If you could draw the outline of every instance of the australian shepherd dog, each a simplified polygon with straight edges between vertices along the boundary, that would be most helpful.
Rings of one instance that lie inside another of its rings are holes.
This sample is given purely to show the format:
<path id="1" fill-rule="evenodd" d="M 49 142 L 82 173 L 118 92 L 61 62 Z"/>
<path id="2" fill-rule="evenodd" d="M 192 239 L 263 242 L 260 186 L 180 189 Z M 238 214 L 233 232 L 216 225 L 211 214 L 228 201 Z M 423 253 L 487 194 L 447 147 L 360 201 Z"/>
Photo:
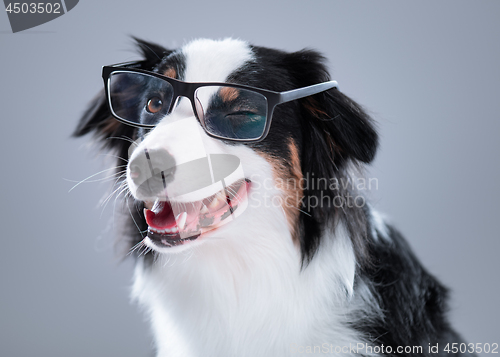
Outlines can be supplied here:
<path id="1" fill-rule="evenodd" d="M 103 67 L 105 89 L 95 98 L 80 121 L 74 136 L 92 133 L 100 147 L 118 157 L 126 216 L 117 234 L 137 256 L 132 295 L 150 319 L 157 356 L 246 356 L 337 355 L 341 356 L 452 355 L 451 344 L 463 342 L 447 321 L 447 289 L 423 267 L 399 232 L 371 207 L 356 183 L 362 177 L 363 165 L 372 162 L 379 142 L 374 123 L 361 106 L 343 94 L 328 73 L 323 56 L 312 50 L 290 52 L 255 46 L 240 40 L 193 40 L 175 51 L 135 38 L 142 60 Z"/>

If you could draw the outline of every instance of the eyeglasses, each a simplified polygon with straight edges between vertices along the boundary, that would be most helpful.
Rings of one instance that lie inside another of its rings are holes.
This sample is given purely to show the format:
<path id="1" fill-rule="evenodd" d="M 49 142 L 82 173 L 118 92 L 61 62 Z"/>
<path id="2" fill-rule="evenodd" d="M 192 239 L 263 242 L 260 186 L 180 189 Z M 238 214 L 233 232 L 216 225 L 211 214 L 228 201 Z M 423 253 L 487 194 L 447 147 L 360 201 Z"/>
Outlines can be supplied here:
<path id="1" fill-rule="evenodd" d="M 143 128 L 153 128 L 166 115 L 172 111 L 180 97 L 187 97 L 190 101 L 194 113 L 204 129 L 209 136 L 220 139 L 239 142 L 257 142 L 263 140 L 268 134 L 274 109 L 277 105 L 319 93 L 339 86 L 336 81 L 331 81 L 283 92 L 277 92 L 239 84 L 223 83 L 188 83 L 159 74 L 138 68 L 142 63 L 135 62 L 104 66 L 102 72 L 109 108 L 113 116 L 119 121 L 132 126 Z"/>

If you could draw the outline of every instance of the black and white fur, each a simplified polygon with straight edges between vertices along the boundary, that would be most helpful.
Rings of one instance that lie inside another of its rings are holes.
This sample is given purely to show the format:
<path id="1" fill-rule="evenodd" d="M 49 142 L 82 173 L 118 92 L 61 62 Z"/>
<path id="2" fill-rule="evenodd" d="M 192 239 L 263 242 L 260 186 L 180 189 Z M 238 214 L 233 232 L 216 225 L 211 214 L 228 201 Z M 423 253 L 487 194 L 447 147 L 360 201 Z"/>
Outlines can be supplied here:
<path id="1" fill-rule="evenodd" d="M 241 217 L 199 240 L 177 247 L 159 249 L 141 234 L 148 228 L 142 210 L 144 204 L 132 181 L 128 178 L 128 190 L 135 199 L 125 210 L 131 213 L 120 235 L 131 247 L 142 244 L 149 252 L 138 257 L 132 295 L 144 308 L 151 322 L 158 356 L 285 356 L 297 354 L 320 355 L 331 353 L 345 356 L 357 354 L 349 346 L 366 343 L 371 346 L 393 346 L 392 353 L 375 349 L 359 355 L 396 355 L 396 346 L 423 346 L 422 355 L 430 355 L 429 346 L 439 343 L 440 355 L 449 355 L 442 350 L 447 343 L 461 342 L 460 338 L 449 326 L 446 316 L 447 289 L 424 269 L 398 231 L 368 205 L 361 207 L 311 207 L 301 203 L 292 211 L 273 205 L 253 209 L 252 202 Z M 209 153 L 228 153 L 240 157 L 247 178 L 252 181 L 250 201 L 259 204 L 264 196 L 274 198 L 290 194 L 275 186 L 264 185 L 265 181 L 297 176 L 347 180 L 365 163 L 371 162 L 377 149 L 377 135 L 372 121 L 360 106 L 335 88 L 319 95 L 277 106 L 269 135 L 262 143 L 236 144 L 214 139 L 204 134 L 188 103 L 181 104 L 149 132 L 118 123 L 111 117 L 103 93 L 96 98 L 82 118 L 74 135 L 80 136 L 91 132 L 123 160 L 128 160 L 129 141 L 144 138 L 136 150 L 154 146 L 167 150 L 174 158 L 182 160 L 189 156 L 189 142 L 195 126 Z M 168 68 L 173 69 L 178 79 L 190 82 L 232 82 L 278 91 L 284 91 L 330 80 L 321 55 L 308 49 L 292 53 L 250 45 L 240 40 L 226 39 L 221 41 L 195 40 L 175 51 L 137 39 L 144 60 L 142 68 L 162 73 Z M 344 197 L 355 194 L 352 187 L 325 187 L 299 191 L 303 202 L 312 197 Z M 183 124 L 175 131 L 165 129 L 165 125 L 181 118 Z"/>

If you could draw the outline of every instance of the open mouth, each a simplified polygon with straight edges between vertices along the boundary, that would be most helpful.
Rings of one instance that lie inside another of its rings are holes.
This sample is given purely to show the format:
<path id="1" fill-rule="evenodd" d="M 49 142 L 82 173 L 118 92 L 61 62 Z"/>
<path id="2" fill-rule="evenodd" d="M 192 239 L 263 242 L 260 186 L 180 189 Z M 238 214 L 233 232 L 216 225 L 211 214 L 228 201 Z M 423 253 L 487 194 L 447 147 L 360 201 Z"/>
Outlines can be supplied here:
<path id="1" fill-rule="evenodd" d="M 206 232 L 213 230 L 230 221 L 243 210 L 247 200 L 248 192 L 250 181 L 246 179 L 241 179 L 230 185 L 213 195 L 198 201 L 188 202 L 178 202 L 164 198 L 159 198 L 153 203 L 149 202 L 145 202 L 144 214 L 148 225 L 148 230 L 147 235 L 152 242 L 160 247 L 170 247 L 180 245 L 196 239 Z"/>

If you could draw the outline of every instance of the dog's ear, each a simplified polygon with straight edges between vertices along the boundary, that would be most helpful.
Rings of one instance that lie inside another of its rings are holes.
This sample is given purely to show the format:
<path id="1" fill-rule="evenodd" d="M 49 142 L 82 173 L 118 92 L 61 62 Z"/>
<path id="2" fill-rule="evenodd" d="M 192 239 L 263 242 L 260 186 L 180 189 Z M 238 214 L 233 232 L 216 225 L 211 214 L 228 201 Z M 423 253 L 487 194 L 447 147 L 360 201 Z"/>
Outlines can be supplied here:
<path id="1" fill-rule="evenodd" d="M 144 69 L 152 69 L 166 57 L 172 53 L 173 51 L 165 48 L 159 45 L 134 37 L 133 38 L 137 47 L 144 60 Z"/>
<path id="2" fill-rule="evenodd" d="M 306 121 L 305 125 L 308 133 L 317 139 L 315 142 L 323 145 L 323 150 L 327 150 L 335 165 L 339 168 L 343 166 L 349 161 L 369 163 L 373 160 L 378 146 L 378 136 L 375 129 L 373 121 L 358 104 L 335 88 L 328 91 L 312 97 L 308 98 L 303 101 L 303 110 Z"/>
<path id="3" fill-rule="evenodd" d="M 79 123 L 73 134 L 74 137 L 79 137 L 93 132 L 98 139 L 102 140 L 104 146 L 113 148 L 124 146 L 127 142 L 122 138 L 132 138 L 135 132 L 135 128 L 121 123 L 113 118 L 109 110 L 104 90 L 102 90 L 91 102 L 81 118 Z M 162 59 L 169 55 L 172 51 L 155 44 L 139 39 L 133 38 L 140 53 L 144 60 L 135 62 L 137 68 L 141 68 L 147 70 L 152 70 L 161 63 Z"/>
<path id="4" fill-rule="evenodd" d="M 366 261 L 366 224 L 362 210 L 351 207 L 347 202 L 350 194 L 350 187 L 344 187 L 344 183 L 349 181 L 349 163 L 368 163 L 373 160 L 378 146 L 378 138 L 373 121 L 360 106 L 337 89 L 335 88 L 297 101 L 301 112 L 302 143 L 301 152 L 301 166 L 303 175 L 312 181 L 303 191 L 304 197 L 303 202 L 317 202 L 317 205 L 302 205 L 301 219 L 302 225 L 301 245 L 304 261 L 310 260 L 316 251 L 320 241 L 325 223 L 334 217 L 338 217 L 344 224 L 349 233 L 358 261 Z M 330 77 L 324 64 L 325 59 L 315 51 L 305 50 L 286 55 L 284 63 L 293 80 L 295 88 L 298 88 L 329 81 Z M 330 185 L 336 182 L 343 182 L 338 185 Z"/>
<path id="5" fill-rule="evenodd" d="M 337 168 L 344 166 L 349 160 L 368 163 L 374 159 L 378 144 L 378 137 L 372 120 L 358 104 L 335 88 L 328 91 L 300 100 L 302 112 L 302 124 L 305 136 L 304 145 L 310 144 L 309 153 L 315 152 L 323 157 L 325 153 L 331 157 Z M 324 64 L 325 59 L 315 51 L 306 50 L 288 54 L 286 67 L 296 82 L 296 87 L 302 87 L 331 80 Z"/>

